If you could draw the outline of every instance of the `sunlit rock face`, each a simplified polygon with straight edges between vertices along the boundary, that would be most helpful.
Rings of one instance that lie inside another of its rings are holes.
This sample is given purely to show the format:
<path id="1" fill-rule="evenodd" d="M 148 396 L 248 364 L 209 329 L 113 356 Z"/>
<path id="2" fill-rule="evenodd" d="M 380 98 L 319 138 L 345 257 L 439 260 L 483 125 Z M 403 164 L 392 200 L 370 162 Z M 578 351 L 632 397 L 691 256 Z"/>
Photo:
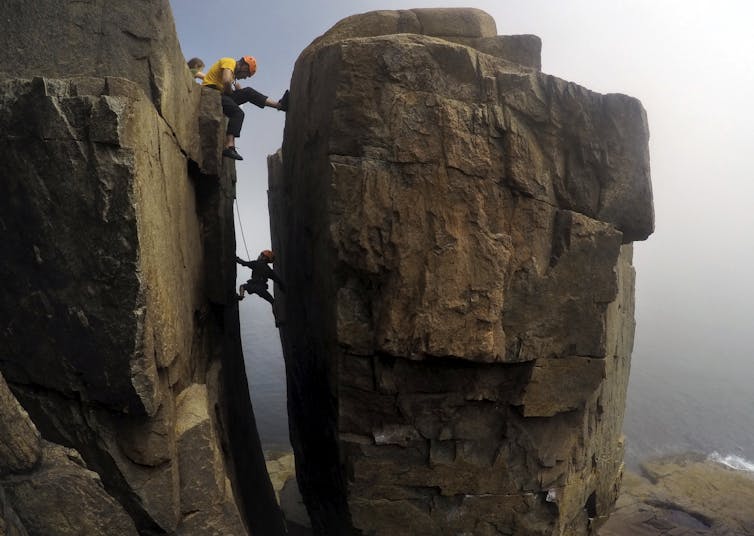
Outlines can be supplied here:
<path id="1" fill-rule="evenodd" d="M 270 206 L 276 262 L 288 286 L 278 310 L 288 375 L 289 410 L 300 485 L 316 530 L 323 534 L 588 534 L 616 500 L 623 465 L 622 422 L 634 330 L 632 241 L 646 239 L 653 231 L 647 120 L 640 102 L 623 95 L 602 95 L 540 72 L 539 40 L 532 36 L 497 37 L 493 19 L 479 10 L 433 9 L 368 13 L 343 20 L 304 51 L 296 63 L 282 153 L 270 158 Z"/>
<path id="2" fill-rule="evenodd" d="M 4 174 L 0 186 L 0 279 L 0 372 L 10 388 L 0 387 L 0 528 L 13 527 L 9 534 L 175 534 L 180 535 L 247 534 L 247 525 L 260 534 L 282 534 L 283 528 L 255 429 L 240 346 L 235 278 L 233 215 L 235 168 L 221 158 L 224 124 L 219 93 L 193 83 L 178 45 L 167 1 L 63 3 L 44 0 L 33 4 L 14 2 L 0 9 L 9 29 L 1 38 L 13 43 L 14 54 L 0 65 L 0 157 Z M 45 43 L 62 30 L 68 38 L 54 40 L 57 63 L 29 43 Z"/>

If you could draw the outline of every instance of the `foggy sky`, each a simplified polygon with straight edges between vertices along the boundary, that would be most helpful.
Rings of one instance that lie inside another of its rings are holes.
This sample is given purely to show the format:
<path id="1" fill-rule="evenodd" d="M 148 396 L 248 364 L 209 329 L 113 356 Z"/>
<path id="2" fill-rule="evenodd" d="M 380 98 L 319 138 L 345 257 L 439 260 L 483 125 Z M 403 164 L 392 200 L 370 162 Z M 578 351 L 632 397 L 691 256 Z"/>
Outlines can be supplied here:
<path id="1" fill-rule="evenodd" d="M 633 366 L 676 365 L 713 376 L 754 379 L 749 351 L 754 338 L 751 321 L 754 286 L 750 273 L 754 265 L 751 155 L 754 151 L 753 72 L 754 40 L 754 4 L 744 0 L 680 1 L 543 0 L 454 2 L 416 1 L 279 0 L 265 4 L 230 0 L 172 0 L 172 7 L 184 56 L 201 56 L 208 66 L 221 56 L 255 55 L 260 69 L 249 84 L 276 99 L 288 86 L 296 57 L 311 41 L 345 16 L 377 9 L 407 9 L 417 7 L 478 7 L 494 16 L 499 34 L 536 34 L 542 39 L 542 71 L 602 93 L 622 92 L 640 99 L 647 111 L 651 134 L 650 149 L 657 231 L 645 242 L 636 244 L 634 262 L 637 272 L 637 336 Z M 251 256 L 269 246 L 266 157 L 281 145 L 285 114 L 269 108 L 261 110 L 246 104 L 246 122 L 237 146 L 245 160 L 237 165 L 239 206 Z M 247 256 L 239 233 L 238 254 Z"/>

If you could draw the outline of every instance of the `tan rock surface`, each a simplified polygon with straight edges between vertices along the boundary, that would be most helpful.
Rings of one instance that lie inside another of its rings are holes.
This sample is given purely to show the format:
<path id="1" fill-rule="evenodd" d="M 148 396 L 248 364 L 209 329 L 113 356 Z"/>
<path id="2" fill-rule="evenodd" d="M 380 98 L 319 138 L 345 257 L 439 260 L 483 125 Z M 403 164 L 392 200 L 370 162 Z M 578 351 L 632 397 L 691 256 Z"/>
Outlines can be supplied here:
<path id="1" fill-rule="evenodd" d="M 274 488 L 279 503 L 280 501 L 280 493 L 285 485 L 291 478 L 295 478 L 295 460 L 292 452 L 284 453 L 270 455 L 266 454 L 266 466 Z"/>
<path id="2" fill-rule="evenodd" d="M 0 477 L 10 473 L 28 470 L 35 466 L 41 455 L 41 435 L 29 417 L 27 413 L 18 402 L 10 390 L 1 373 L 0 374 L 0 439 Z"/>
<path id="3" fill-rule="evenodd" d="M 418 34 L 436 37 L 470 46 L 483 52 L 522 65 L 539 69 L 541 64 L 541 41 L 534 35 L 498 36 L 494 19 L 483 10 L 464 8 L 430 8 L 392 11 L 374 11 L 345 18 L 312 43 L 307 50 L 311 52 L 320 47 L 345 39 L 361 37 L 372 37 L 397 34 Z"/>
<path id="4" fill-rule="evenodd" d="M 212 421 L 209 414 L 207 391 L 205 386 L 193 384 L 177 396 L 177 409 L 176 432 L 179 467 L 181 506 L 182 512 L 187 513 L 200 512 L 215 504 L 222 504 L 225 500 L 226 480 L 222 458 Z"/>
<path id="5" fill-rule="evenodd" d="M 87 534 L 93 536 L 111 536 L 115 534 L 126 536 L 138 534 L 133 521 L 114 498 L 106 492 L 97 474 L 88 470 L 76 451 L 45 442 L 40 467 L 33 472 L 14 475 L 1 479 L 0 484 L 23 526 L 31 535 L 44 534 L 62 536 Z"/>
<path id="6" fill-rule="evenodd" d="M 639 102 L 623 95 L 601 95 L 537 71 L 538 61 L 497 57 L 440 37 L 458 22 L 454 39 L 494 39 L 494 26 L 479 24 L 477 30 L 466 29 L 468 20 L 485 21 L 476 10 L 421 12 L 433 36 L 410 33 L 416 12 L 375 12 L 345 19 L 301 54 L 295 68 L 282 153 L 270 159 L 270 197 L 273 243 L 288 291 L 279 305 L 286 320 L 281 330 L 288 377 L 292 432 L 301 488 L 316 533 L 425 534 L 586 534 L 615 501 L 622 470 L 622 419 L 634 335 L 632 241 L 646 238 L 654 230 L 645 114 Z"/>
<path id="7" fill-rule="evenodd" d="M 311 524 L 297 484 L 295 470 L 295 459 L 292 452 L 269 452 L 265 454 L 267 469 L 274 487 L 277 498 L 284 515 L 289 535 L 304 535 L 311 534 Z"/>

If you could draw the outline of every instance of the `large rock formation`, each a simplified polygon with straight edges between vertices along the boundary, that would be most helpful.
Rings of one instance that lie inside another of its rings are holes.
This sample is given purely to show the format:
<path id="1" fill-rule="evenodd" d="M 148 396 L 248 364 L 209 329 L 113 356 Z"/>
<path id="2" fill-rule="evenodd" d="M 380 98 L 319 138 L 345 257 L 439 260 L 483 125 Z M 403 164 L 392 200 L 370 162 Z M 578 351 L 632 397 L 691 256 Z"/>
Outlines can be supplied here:
<path id="1" fill-rule="evenodd" d="M 623 95 L 601 95 L 539 72 L 539 40 L 532 36 L 498 37 L 492 17 L 477 10 L 415 10 L 370 13 L 343 20 L 304 51 L 296 63 L 282 153 L 270 158 L 270 201 L 274 249 L 289 291 L 277 306 L 287 367 L 291 431 L 301 489 L 317 534 L 587 534 L 614 504 L 623 468 L 622 420 L 634 330 L 632 241 L 646 239 L 653 230 L 646 115 L 639 101 Z"/>
<path id="2" fill-rule="evenodd" d="M 224 124 L 217 91 L 202 91 L 190 78 L 177 41 L 167 0 L 78 3 L 47 0 L 31 3 L 12 1 L 4 3 L 0 15 L 8 25 L 1 38 L 8 52 L 0 65 L 0 155 L 4 177 L 0 184 L 0 276 L 4 282 L 0 300 L 0 370 L 14 393 L 0 388 L 0 527 L 11 526 L 10 534 L 50 535 L 61 534 L 246 534 L 246 524 L 258 534 L 282 534 L 283 528 L 256 433 L 240 347 L 235 281 L 233 218 L 235 169 L 220 157 Z M 54 51 L 38 44 L 50 42 Z"/>

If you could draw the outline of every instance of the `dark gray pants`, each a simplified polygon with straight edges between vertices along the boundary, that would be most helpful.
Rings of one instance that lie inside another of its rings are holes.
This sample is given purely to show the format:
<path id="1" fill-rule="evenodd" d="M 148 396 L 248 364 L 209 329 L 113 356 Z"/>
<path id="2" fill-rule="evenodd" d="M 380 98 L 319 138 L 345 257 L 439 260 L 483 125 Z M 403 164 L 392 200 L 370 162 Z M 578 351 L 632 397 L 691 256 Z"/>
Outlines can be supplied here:
<path id="1" fill-rule="evenodd" d="M 227 134 L 231 134 L 235 137 L 240 137 L 243 122 L 245 114 L 239 105 L 249 102 L 263 109 L 268 96 L 262 94 L 250 87 L 246 87 L 235 91 L 230 95 L 222 94 L 222 104 L 223 112 L 229 119 L 227 130 Z"/>

